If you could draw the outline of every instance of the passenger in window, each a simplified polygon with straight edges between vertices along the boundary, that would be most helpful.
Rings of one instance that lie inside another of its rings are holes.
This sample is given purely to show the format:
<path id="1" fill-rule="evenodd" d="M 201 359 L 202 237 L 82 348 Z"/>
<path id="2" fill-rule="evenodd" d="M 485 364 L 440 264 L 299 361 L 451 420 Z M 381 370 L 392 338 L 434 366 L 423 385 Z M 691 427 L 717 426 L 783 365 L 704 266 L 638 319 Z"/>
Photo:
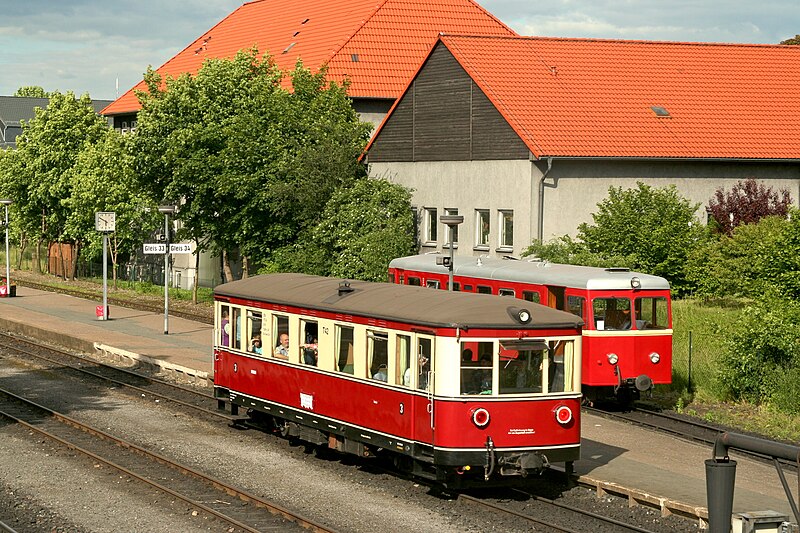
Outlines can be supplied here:
<path id="1" fill-rule="evenodd" d="M 386 382 L 388 381 L 388 377 L 387 368 L 385 364 L 381 364 L 379 367 L 377 372 L 373 375 L 373 379 L 381 381 Z"/>
<path id="2" fill-rule="evenodd" d="M 429 361 L 425 356 L 420 354 L 418 361 L 418 380 L 417 389 L 427 389 L 428 384 L 427 379 L 427 375 L 430 368 Z M 403 380 L 403 384 L 407 386 L 411 386 L 411 366 L 405 372 Z"/>
<path id="3" fill-rule="evenodd" d="M 279 337 L 279 344 L 275 347 L 274 352 L 274 356 L 278 358 L 284 359 L 288 359 L 289 353 L 289 337 L 287 333 L 282 333 Z"/>
<path id="4" fill-rule="evenodd" d="M 313 366 L 317 366 L 318 358 L 318 339 L 313 337 L 312 342 L 300 345 L 303 350 L 303 360 L 304 364 Z"/>
<path id="5" fill-rule="evenodd" d="M 251 343 L 251 347 L 250 351 L 259 355 L 263 354 L 263 350 L 261 337 L 260 333 L 253 336 Z"/>
<path id="6" fill-rule="evenodd" d="M 480 394 L 491 394 L 492 384 L 492 362 L 490 357 L 484 355 L 480 360 L 480 366 L 487 368 L 484 370 L 480 371 L 479 378 L 479 386 Z"/>
<path id="7" fill-rule="evenodd" d="M 226 308 L 222 310 L 221 329 L 221 344 L 226 347 L 230 346 L 230 329 L 231 329 L 229 317 L 229 312 Z"/>

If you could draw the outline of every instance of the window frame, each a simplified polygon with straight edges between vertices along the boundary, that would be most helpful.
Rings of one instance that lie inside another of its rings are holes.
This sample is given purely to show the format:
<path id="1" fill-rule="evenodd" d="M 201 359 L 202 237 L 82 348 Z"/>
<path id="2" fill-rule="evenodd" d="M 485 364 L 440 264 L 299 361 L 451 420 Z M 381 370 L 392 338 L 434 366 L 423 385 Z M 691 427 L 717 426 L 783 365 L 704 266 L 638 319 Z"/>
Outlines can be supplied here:
<path id="1" fill-rule="evenodd" d="M 490 245 L 491 233 L 490 209 L 475 209 L 475 240 L 474 249 L 481 250 L 488 250 Z M 484 231 L 484 225 L 485 227 L 485 234 Z"/>
<path id="2" fill-rule="evenodd" d="M 514 209 L 498 209 L 498 234 L 497 238 L 498 242 L 498 251 L 512 251 L 514 244 L 514 229 L 513 227 Z M 511 233 L 510 238 L 510 242 L 506 241 L 506 220 L 510 214 Z"/>
<path id="3" fill-rule="evenodd" d="M 436 246 L 438 243 L 438 209 L 435 207 L 424 207 L 423 210 L 424 215 L 423 222 L 423 233 L 424 239 L 422 243 L 423 246 Z"/>

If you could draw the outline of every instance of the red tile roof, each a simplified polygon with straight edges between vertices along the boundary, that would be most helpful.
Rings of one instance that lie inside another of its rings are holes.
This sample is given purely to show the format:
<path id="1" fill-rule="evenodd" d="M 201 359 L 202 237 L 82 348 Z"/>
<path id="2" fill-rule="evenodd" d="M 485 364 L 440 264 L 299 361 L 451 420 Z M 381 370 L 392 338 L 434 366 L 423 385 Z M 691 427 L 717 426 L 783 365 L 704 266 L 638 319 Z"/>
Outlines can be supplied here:
<path id="1" fill-rule="evenodd" d="M 444 35 L 442 41 L 537 157 L 602 157 L 800 159 L 800 46 L 689 43 L 517 37 L 506 38 Z M 670 116 L 657 116 L 652 107 L 664 108 Z"/>
<path id="2" fill-rule="evenodd" d="M 325 63 L 329 64 L 329 79 L 340 81 L 347 75 L 351 81 L 349 94 L 354 97 L 396 98 L 424 57 L 440 32 L 498 35 L 516 34 L 472 0 L 258 0 L 241 6 L 158 69 L 159 74 L 175 77 L 182 73 L 196 74 L 205 58 L 231 58 L 240 50 L 256 46 L 261 53 L 270 52 L 281 69 L 291 70 L 298 58 L 302 58 L 305 66 L 315 70 Z M 135 112 L 140 108 L 132 88 L 102 112 L 107 115 Z M 141 81 L 134 89 L 144 90 L 145 84 Z"/>

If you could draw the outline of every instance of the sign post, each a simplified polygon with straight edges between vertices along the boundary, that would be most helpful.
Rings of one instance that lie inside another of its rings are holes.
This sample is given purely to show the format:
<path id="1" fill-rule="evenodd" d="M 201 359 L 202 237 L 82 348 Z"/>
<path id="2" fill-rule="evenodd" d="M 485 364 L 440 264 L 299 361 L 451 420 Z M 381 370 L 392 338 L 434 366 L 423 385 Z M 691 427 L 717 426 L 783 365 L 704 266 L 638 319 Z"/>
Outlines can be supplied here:
<path id="1" fill-rule="evenodd" d="M 164 236 L 165 246 L 164 259 L 165 260 L 164 275 L 164 334 L 168 335 L 168 305 L 169 307 L 168 284 L 170 275 L 169 262 L 170 251 L 169 236 L 169 215 L 173 214 L 177 211 L 177 207 L 173 205 L 165 205 L 158 208 L 159 212 L 163 213 L 165 217 Z"/>
<path id="2" fill-rule="evenodd" d="M 107 289 L 107 256 L 108 234 L 115 231 L 115 212 L 95 212 L 95 226 L 97 231 L 103 233 L 103 294 L 102 313 L 97 315 L 100 320 L 108 320 Z"/>

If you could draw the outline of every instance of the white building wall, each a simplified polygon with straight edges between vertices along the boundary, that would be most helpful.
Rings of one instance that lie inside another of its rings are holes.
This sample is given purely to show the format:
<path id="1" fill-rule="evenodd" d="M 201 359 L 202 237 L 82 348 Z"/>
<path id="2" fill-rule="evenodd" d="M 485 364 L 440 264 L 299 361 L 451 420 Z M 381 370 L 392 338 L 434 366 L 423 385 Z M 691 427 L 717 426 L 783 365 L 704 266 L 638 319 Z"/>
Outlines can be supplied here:
<path id="1" fill-rule="evenodd" d="M 531 222 L 533 216 L 532 205 L 536 190 L 531 178 L 532 166 L 528 160 L 510 161 L 477 161 L 390 163 L 370 163 L 370 176 L 387 179 L 413 189 L 412 204 L 422 217 L 425 208 L 437 208 L 437 217 L 445 213 L 445 208 L 457 208 L 459 214 L 464 216 L 464 223 L 460 226 L 457 253 L 461 255 L 519 255 L 530 243 L 533 236 Z M 499 250 L 499 223 L 498 214 L 500 210 L 513 210 L 514 218 L 513 248 Z M 488 209 L 490 214 L 489 247 L 476 247 L 476 209 Z M 448 250 L 449 234 L 446 226 L 439 224 L 437 243 L 422 243 L 421 252 Z M 420 233 L 420 239 L 424 241 L 424 226 Z"/>

